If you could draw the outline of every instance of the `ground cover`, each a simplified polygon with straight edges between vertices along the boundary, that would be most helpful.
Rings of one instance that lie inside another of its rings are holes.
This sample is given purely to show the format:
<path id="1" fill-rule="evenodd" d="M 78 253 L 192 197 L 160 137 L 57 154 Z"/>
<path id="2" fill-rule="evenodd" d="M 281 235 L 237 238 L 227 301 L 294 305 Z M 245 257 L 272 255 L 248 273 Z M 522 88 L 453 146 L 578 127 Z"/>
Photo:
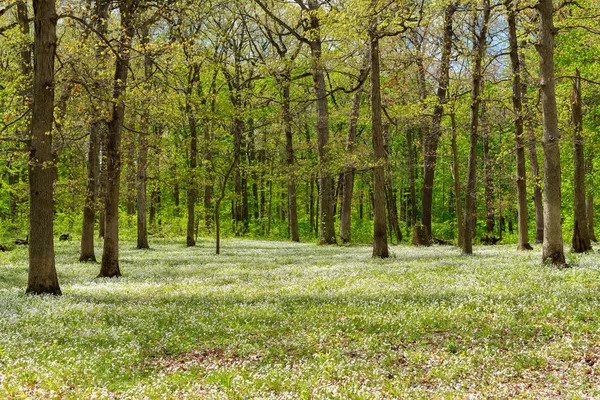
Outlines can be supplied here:
<path id="1" fill-rule="evenodd" d="M 474 257 L 462 257 L 454 247 L 414 248 L 394 245 L 390 260 L 373 260 L 368 246 L 320 247 L 316 245 L 227 239 L 223 244 L 223 254 L 215 257 L 211 241 L 203 241 L 193 249 L 171 241 L 154 242 L 152 251 L 133 250 L 134 242 L 123 242 L 121 269 L 125 276 L 117 280 L 95 278 L 99 265 L 77 263 L 77 242 L 57 243 L 57 266 L 64 296 L 58 298 L 25 296 L 27 251 L 21 247 L 0 255 L 0 398 L 153 398 L 335 398 L 339 399 L 416 398 L 600 398 L 600 255 L 571 256 L 572 268 L 561 270 L 539 265 L 540 251 L 519 253 L 511 246 L 476 247 Z"/>

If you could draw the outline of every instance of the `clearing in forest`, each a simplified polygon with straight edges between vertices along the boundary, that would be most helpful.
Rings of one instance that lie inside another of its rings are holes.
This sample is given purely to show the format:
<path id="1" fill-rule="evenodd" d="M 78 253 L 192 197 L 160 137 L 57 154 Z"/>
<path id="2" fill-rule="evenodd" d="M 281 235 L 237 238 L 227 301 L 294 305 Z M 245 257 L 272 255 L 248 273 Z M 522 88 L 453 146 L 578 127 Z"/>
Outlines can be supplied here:
<path id="1" fill-rule="evenodd" d="M 138 251 L 130 241 L 122 246 L 121 267 L 124 277 L 117 279 L 97 279 L 98 265 L 77 262 L 77 242 L 57 243 L 57 267 L 64 295 L 60 298 L 23 295 L 27 279 L 26 248 L 0 254 L 0 398 L 7 398 L 220 398 L 441 398 L 492 397 L 580 398 L 600 396 L 600 257 L 595 253 L 570 259 L 572 268 L 561 270 L 540 265 L 540 251 L 518 253 L 513 246 L 475 247 L 475 257 L 463 257 L 457 248 L 437 246 L 429 248 L 392 247 L 390 260 L 373 260 L 369 246 L 340 247 L 243 240 L 225 240 L 221 256 L 213 255 L 213 243 L 204 241 L 193 249 L 172 241 L 154 243 L 151 251 Z"/>

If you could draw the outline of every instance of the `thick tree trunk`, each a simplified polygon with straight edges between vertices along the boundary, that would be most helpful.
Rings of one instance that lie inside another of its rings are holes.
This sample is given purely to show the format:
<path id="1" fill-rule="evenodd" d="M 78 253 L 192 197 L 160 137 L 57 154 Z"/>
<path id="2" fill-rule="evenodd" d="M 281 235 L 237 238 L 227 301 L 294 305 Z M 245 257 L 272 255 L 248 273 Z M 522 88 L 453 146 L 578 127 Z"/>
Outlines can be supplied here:
<path id="1" fill-rule="evenodd" d="M 351 226 L 352 204 L 354 185 L 354 165 L 349 165 L 343 175 L 343 189 L 340 216 L 340 238 L 343 243 L 347 243 L 351 241 Z M 357 132 L 357 126 L 360 110 L 360 105 L 364 89 L 362 82 L 364 82 L 369 71 L 369 67 L 370 55 L 366 53 L 358 77 L 358 87 L 353 97 L 349 119 L 346 152 L 349 156 L 354 150 Z"/>
<path id="2" fill-rule="evenodd" d="M 34 54 L 33 97 L 31 123 L 31 147 L 29 167 L 30 201 L 29 260 L 28 286 L 25 293 L 34 294 L 47 294 L 60 295 L 61 291 L 56 273 L 53 236 L 53 185 L 56 178 L 57 168 L 52 151 L 52 138 L 54 103 L 54 61 L 57 41 L 56 32 L 57 15 L 54 0 L 33 0 L 35 30 L 34 35 Z"/>
<path id="3" fill-rule="evenodd" d="M 374 26 L 369 33 L 370 49 L 371 80 L 370 78 L 371 88 L 372 126 L 372 136 L 375 159 L 373 170 L 374 212 L 374 228 L 373 257 L 384 258 L 389 257 L 386 227 L 385 173 L 384 169 L 387 161 L 387 156 L 385 151 L 382 128 L 381 106 L 379 44 L 379 40 Z"/>
<path id="4" fill-rule="evenodd" d="M 449 83 L 449 76 L 450 60 L 452 51 L 453 31 L 453 18 L 457 8 L 457 4 L 453 1 L 446 8 L 444 19 L 444 26 L 443 43 L 437 93 L 437 103 L 434 107 L 431 128 L 426 134 L 424 138 L 424 166 L 423 170 L 422 211 L 421 220 L 423 225 L 427 228 L 429 236 L 431 236 L 433 189 L 434 178 L 437 159 L 437 149 L 441 133 L 441 124 L 444 108 L 447 101 L 447 94 Z"/>
<path id="5" fill-rule="evenodd" d="M 574 223 L 572 239 L 572 251 L 576 253 L 589 252 L 592 248 L 588 228 L 587 215 L 585 181 L 585 168 L 584 141 L 582 134 L 583 116 L 581 98 L 581 82 L 579 69 L 577 70 L 575 80 L 573 85 L 571 101 L 572 109 L 572 120 L 574 127 L 573 141 L 574 143 Z"/>
<path id="6" fill-rule="evenodd" d="M 122 35 L 119 45 L 114 78 L 112 116 L 108 124 L 107 146 L 106 150 L 107 156 L 107 177 L 105 207 L 105 232 L 104 249 L 99 277 L 117 277 L 121 275 L 119 264 L 119 238 L 118 219 L 120 184 L 121 166 L 121 143 L 122 129 L 125 113 L 125 105 L 122 97 L 126 90 L 130 57 L 130 47 L 134 33 L 133 14 L 137 7 L 137 0 L 123 0 L 119 3 L 121 18 Z"/>
<path id="7" fill-rule="evenodd" d="M 453 160 L 453 176 L 456 207 L 457 231 L 457 246 L 462 247 L 464 233 L 463 226 L 463 220 L 462 205 L 460 185 L 459 165 L 457 143 L 457 131 L 455 113 L 451 112 L 451 125 L 452 133 L 451 144 Z"/>
<path id="8" fill-rule="evenodd" d="M 470 149 L 468 165 L 468 177 L 466 189 L 465 213 L 464 220 L 463 244 L 462 249 L 463 254 L 469 255 L 473 254 L 472 243 L 475 229 L 476 195 L 477 147 L 478 133 L 479 115 L 481 100 L 480 94 L 483 82 L 483 73 L 482 64 L 485 56 L 488 26 L 491 11 L 490 0 L 483 0 L 483 9 L 482 24 L 479 33 L 476 38 L 475 56 L 473 70 L 471 101 L 470 144 Z"/>
<path id="9" fill-rule="evenodd" d="M 512 68 L 512 99 L 515 122 L 515 135 L 517 176 L 516 174 L 518 201 L 518 250 L 533 250 L 529 243 L 528 222 L 527 191 L 526 180 L 526 167 L 524 137 L 524 123 L 522 98 L 521 69 L 518 46 L 517 35 L 517 14 L 515 0 L 506 0 L 505 4 L 507 11 L 507 16 L 509 31 L 510 56 Z"/>
<path id="10" fill-rule="evenodd" d="M 554 36 L 556 32 L 553 22 L 553 0 L 539 0 L 536 6 L 539 14 L 539 41 L 537 48 L 540 60 L 540 69 L 544 138 L 544 235 L 542 257 L 543 262 L 548 262 L 561 268 L 566 265 L 561 222 L 561 174 L 559 140 L 558 119 L 555 93 L 554 72 Z"/>

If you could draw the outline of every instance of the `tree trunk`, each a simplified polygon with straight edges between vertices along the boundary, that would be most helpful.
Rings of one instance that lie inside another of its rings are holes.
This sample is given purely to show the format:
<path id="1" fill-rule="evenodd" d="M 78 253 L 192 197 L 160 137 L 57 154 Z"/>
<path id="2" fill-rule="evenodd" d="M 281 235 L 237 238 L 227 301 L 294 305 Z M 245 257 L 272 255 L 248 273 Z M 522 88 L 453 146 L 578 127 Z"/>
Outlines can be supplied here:
<path id="1" fill-rule="evenodd" d="M 32 46 L 28 43 L 22 47 L 20 54 L 20 68 L 22 76 L 26 78 L 20 91 L 24 106 L 31 110 L 32 92 L 31 80 L 32 64 L 31 54 Z M 17 218 L 17 209 L 18 199 L 13 188 L 19 181 L 19 173 L 13 170 L 12 157 L 7 161 L 8 174 L 9 196 L 9 209 L 11 220 L 15 221 Z M 30 38 L 30 24 L 27 5 L 25 1 L 20 0 L 16 2 L 17 12 L 17 22 L 20 31 L 23 37 Z M 30 126 L 24 128 L 26 131 L 30 129 Z"/>
<path id="2" fill-rule="evenodd" d="M 463 245 L 462 250 L 463 254 L 470 255 L 473 253 L 472 244 L 475 227 L 476 197 L 477 146 L 478 134 L 479 115 L 481 100 L 480 94 L 483 82 L 483 73 L 482 64 L 485 56 L 488 26 L 491 11 L 490 0 L 483 0 L 483 13 L 482 24 L 479 33 L 476 38 L 475 53 L 472 82 L 471 105 L 470 140 L 470 151 L 468 165 L 468 177 L 466 189 L 466 194 L 463 239 Z"/>
<path id="3" fill-rule="evenodd" d="M 483 142 L 483 151 L 484 171 L 485 183 L 484 187 L 485 191 L 485 202 L 486 224 L 486 233 L 489 237 L 493 232 L 495 223 L 494 221 L 493 186 L 493 178 L 489 143 L 490 133 L 490 126 L 487 117 L 487 108 L 485 102 L 484 102 L 481 107 L 482 136 Z"/>
<path id="4" fill-rule="evenodd" d="M 572 109 L 572 118 L 574 129 L 573 141 L 574 143 L 574 223 L 572 239 L 572 251 L 576 253 L 588 252 L 592 249 L 588 230 L 586 202 L 585 177 L 585 169 L 584 140 L 582 136 L 583 116 L 581 98 L 581 82 L 579 69 L 577 70 L 575 80 L 573 85 L 571 101 Z"/>
<path id="5" fill-rule="evenodd" d="M 598 242 L 595 235 L 594 224 L 594 201 L 593 192 L 589 189 L 587 200 L 587 211 L 588 231 L 591 241 Z M 593 177 L 593 157 L 591 152 L 587 159 L 586 168 L 586 173 L 590 178 Z"/>
<path id="6" fill-rule="evenodd" d="M 527 90 L 528 84 L 523 78 L 521 95 L 525 112 L 528 141 L 529 156 L 532 180 L 534 187 L 534 198 L 536 229 L 535 244 L 543 243 L 544 227 L 544 221 L 543 204 L 541 186 L 541 182 L 539 174 L 539 164 L 537 154 L 537 141 L 535 131 L 533 125 L 532 111 L 528 105 Z M 522 76 L 525 77 L 525 58 L 522 52 L 519 54 L 520 66 L 523 73 Z"/>
<path id="7" fill-rule="evenodd" d="M 340 238 L 343 243 L 347 243 L 351 241 L 351 227 L 352 203 L 354 184 L 354 177 L 355 169 L 353 165 L 349 165 L 343 175 L 343 189 L 340 216 Z M 354 94 L 351 107 L 349 119 L 347 140 L 346 149 L 346 154 L 350 155 L 354 150 L 357 132 L 357 126 L 360 110 L 360 105 L 364 89 L 363 83 L 369 71 L 369 63 L 370 57 L 367 52 L 364 57 L 361 69 L 358 78 L 358 87 Z"/>
<path id="8" fill-rule="evenodd" d="M 540 60 L 540 69 L 544 138 L 544 235 L 542 257 L 542 261 L 561 267 L 566 266 L 562 234 L 561 217 L 561 175 L 558 121 L 555 92 L 554 73 L 554 36 L 556 32 L 553 22 L 553 0 L 539 0 L 536 6 L 539 14 L 539 41 L 537 48 Z"/>
<path id="9" fill-rule="evenodd" d="M 100 151 L 102 139 L 105 133 L 101 131 L 106 128 L 105 122 L 100 119 L 100 110 L 96 108 L 94 111 L 95 120 L 90 124 L 90 129 L 89 146 L 87 164 L 87 175 L 86 196 L 83 215 L 83 220 L 81 244 L 80 261 L 96 261 L 94 245 L 94 229 L 99 189 L 100 161 Z M 95 3 L 95 28 L 99 36 L 106 34 L 108 23 L 108 15 L 109 1 L 103 0 L 97 0 Z M 96 76 L 93 86 L 93 91 L 101 97 L 102 90 L 104 85 L 100 78 Z M 100 63 L 105 58 L 102 54 L 106 47 L 105 45 L 98 44 L 96 49 L 95 56 L 96 62 Z M 102 103 L 103 108 L 106 105 Z"/>
<path id="10" fill-rule="evenodd" d="M 96 204 L 98 192 L 99 164 L 99 155 L 102 124 L 100 121 L 93 121 L 90 127 L 90 131 L 88 159 L 86 197 L 83 216 L 83 220 L 81 246 L 79 261 L 85 262 L 90 261 L 96 262 L 94 243 L 94 237 L 95 215 Z"/>
<path id="11" fill-rule="evenodd" d="M 407 131 L 407 147 L 408 159 L 409 185 L 410 216 L 407 220 L 408 220 L 410 226 L 414 226 L 416 223 L 417 214 L 416 193 L 415 165 L 415 160 L 414 142 L 413 133 L 410 126 Z"/>
<path id="12" fill-rule="evenodd" d="M 119 4 L 121 16 L 122 37 L 119 44 L 114 77 L 112 116 L 108 124 L 107 147 L 107 177 L 105 207 L 105 232 L 104 249 L 99 277 L 117 277 L 121 275 L 119 264 L 119 239 L 118 218 L 121 166 L 121 143 L 122 129 L 125 113 L 125 107 L 123 96 L 126 90 L 130 57 L 130 47 L 135 30 L 133 20 L 133 14 L 137 7 L 137 0 L 121 0 Z"/>
<path id="13" fill-rule="evenodd" d="M 137 249 L 149 249 L 148 239 L 147 216 L 146 208 L 147 206 L 147 163 L 149 147 L 148 140 L 150 130 L 149 123 L 150 116 L 148 106 L 143 109 L 142 121 L 139 134 L 139 148 L 138 152 L 136 196 L 137 208 Z M 146 90 L 151 90 L 152 67 L 153 61 L 150 54 L 144 54 L 144 73 L 147 87 Z M 146 49 L 149 42 L 149 35 L 148 28 L 145 28 L 142 33 L 142 43 Z"/>
<path id="14" fill-rule="evenodd" d="M 456 206 L 457 232 L 457 246 L 462 247 L 464 233 L 463 226 L 462 199 L 461 199 L 459 167 L 457 143 L 456 141 L 457 137 L 457 131 L 455 113 L 452 111 L 451 116 L 452 136 L 451 143 L 453 159 L 453 169 L 454 187 Z"/>
<path id="15" fill-rule="evenodd" d="M 188 98 L 186 102 L 186 112 L 188 119 L 190 134 L 190 155 L 189 168 L 190 168 L 187 192 L 187 221 L 186 244 L 189 248 L 195 246 L 195 207 L 197 191 L 196 188 L 197 183 L 196 179 L 197 169 L 198 145 L 198 137 L 196 119 L 195 114 L 190 103 L 191 99 L 189 98 L 193 92 L 195 86 L 198 85 L 200 76 L 200 68 L 199 64 L 195 63 L 192 67 L 191 78 L 188 84 L 188 90 L 187 92 Z"/>
<path id="16" fill-rule="evenodd" d="M 297 209 L 295 169 L 294 162 L 295 164 L 293 144 L 292 117 L 290 110 L 290 94 L 291 70 L 286 70 L 282 83 L 282 91 L 283 101 L 282 110 L 286 144 L 285 148 L 286 152 L 286 161 L 288 173 L 287 193 L 288 207 L 288 222 L 291 241 L 299 242 L 299 233 Z"/>
<path id="17" fill-rule="evenodd" d="M 369 33 L 371 74 L 370 73 L 371 93 L 372 121 L 372 136 L 375 159 L 373 170 L 374 214 L 374 228 L 373 257 L 384 258 L 389 257 L 386 227 L 385 172 L 384 168 L 387 160 L 384 144 L 382 130 L 381 103 L 380 80 L 379 39 L 375 30 L 377 26 L 372 26 Z"/>
<path id="18" fill-rule="evenodd" d="M 236 166 L 236 169 L 234 173 L 234 190 L 235 194 L 234 201 L 234 232 L 236 236 L 241 236 L 245 233 L 244 230 L 243 203 L 243 180 L 242 173 L 240 169 L 241 162 L 242 142 L 242 137 L 244 129 L 244 122 L 240 119 L 236 117 L 233 122 L 232 129 L 232 135 L 234 139 L 234 158 Z"/>
<path id="19" fill-rule="evenodd" d="M 396 200 L 392 182 L 392 173 L 389 158 L 389 144 L 390 140 L 389 135 L 389 125 L 383 125 L 384 139 L 384 152 L 386 156 L 385 161 L 385 194 L 388 218 L 390 228 L 399 244 L 402 240 L 402 233 L 399 226 L 398 213 L 398 208 L 396 204 Z"/>
<path id="20" fill-rule="evenodd" d="M 517 176 L 516 174 L 518 201 L 518 250 L 533 250 L 529 243 L 528 224 L 527 189 L 526 182 L 526 165 L 524 143 L 524 129 L 522 95 L 521 74 L 517 37 L 517 14 L 515 0 L 506 0 L 505 4 L 507 11 L 507 16 L 509 31 L 510 56 L 512 68 L 512 99 L 515 122 L 515 136 Z"/>
<path id="21" fill-rule="evenodd" d="M 320 168 L 319 184 L 320 188 L 319 196 L 320 204 L 320 231 L 319 244 L 336 244 L 333 210 L 332 176 L 329 170 L 329 151 L 328 147 L 329 141 L 329 123 L 328 100 L 324 71 L 324 64 L 322 58 L 322 40 L 320 34 L 320 22 L 318 12 L 321 3 L 316 0 L 308 0 L 308 6 L 311 11 L 309 15 L 310 20 L 311 38 L 310 42 L 312 71 L 313 77 L 313 86 L 315 90 L 317 115 L 317 124 L 316 128 L 318 141 L 318 152 Z"/>
<path id="22" fill-rule="evenodd" d="M 33 97 L 31 121 L 31 147 L 29 167 L 30 201 L 29 260 L 28 284 L 26 294 L 45 294 L 60 295 L 61 291 L 56 273 L 53 236 L 53 185 L 56 178 L 57 168 L 52 151 L 52 138 L 54 103 L 54 61 L 57 41 L 56 32 L 57 15 L 54 0 L 33 0 L 35 30 L 34 31 L 34 54 Z"/>
<path id="23" fill-rule="evenodd" d="M 443 43 L 437 93 L 437 103 L 434 108 L 433 113 L 431 127 L 424 138 L 424 159 L 423 178 L 422 201 L 422 213 L 421 217 L 422 223 L 428 230 L 428 234 L 431 238 L 432 218 L 433 184 L 437 158 L 437 149 L 441 133 L 441 123 L 444 109 L 447 99 L 446 97 L 450 79 L 449 78 L 450 60 L 452 51 L 453 31 L 453 18 L 457 8 L 457 4 L 453 1 L 446 7 L 444 19 L 444 26 Z"/>

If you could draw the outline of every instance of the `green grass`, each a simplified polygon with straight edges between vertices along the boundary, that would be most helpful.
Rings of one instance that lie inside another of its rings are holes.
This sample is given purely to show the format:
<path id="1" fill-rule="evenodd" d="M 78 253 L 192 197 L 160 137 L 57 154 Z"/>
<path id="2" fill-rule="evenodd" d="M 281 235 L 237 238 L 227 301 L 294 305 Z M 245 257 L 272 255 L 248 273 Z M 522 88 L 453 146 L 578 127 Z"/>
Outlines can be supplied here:
<path id="1" fill-rule="evenodd" d="M 600 260 L 596 253 L 572 258 L 573 268 L 561 270 L 540 266 L 540 251 L 517 253 L 513 246 L 477 247 L 475 257 L 463 257 L 453 247 L 416 248 L 393 246 L 391 260 L 372 260 L 368 246 L 331 247 L 277 242 L 224 240 L 222 256 L 213 255 L 213 241 L 205 240 L 192 250 L 172 241 L 153 242 L 153 251 L 134 251 L 132 242 L 122 242 L 121 265 L 123 279 L 97 279 L 98 265 L 76 263 L 78 243 L 57 243 L 57 263 L 63 294 L 61 298 L 24 296 L 27 273 L 26 248 L 0 254 L 0 398 L 153 398 L 253 398 L 358 399 L 399 398 L 600 398 Z"/>

